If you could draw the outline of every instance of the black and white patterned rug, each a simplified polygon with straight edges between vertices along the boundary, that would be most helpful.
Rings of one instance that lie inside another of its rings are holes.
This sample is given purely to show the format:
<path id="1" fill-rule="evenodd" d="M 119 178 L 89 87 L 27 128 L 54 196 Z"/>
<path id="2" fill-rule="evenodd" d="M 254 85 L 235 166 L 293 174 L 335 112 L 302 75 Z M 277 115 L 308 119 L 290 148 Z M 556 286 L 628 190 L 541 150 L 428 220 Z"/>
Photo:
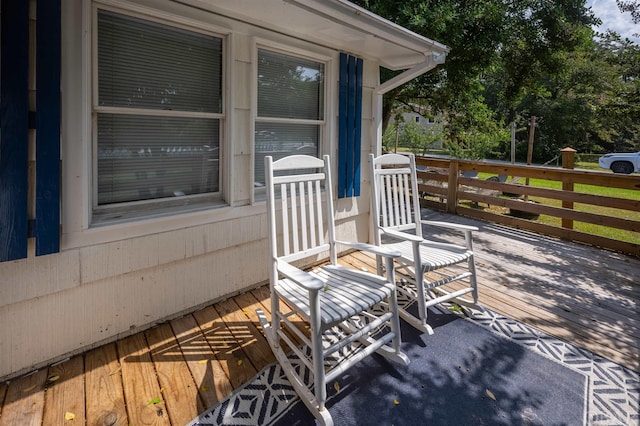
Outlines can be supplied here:
<path id="1" fill-rule="evenodd" d="M 477 313 L 471 318 L 463 318 L 440 309 L 435 315 L 434 336 L 422 335 L 403 325 L 403 348 L 411 360 L 410 367 L 397 368 L 376 356 L 357 365 L 329 389 L 328 407 L 337 424 L 468 424 L 541 424 L 640 425 L 640 374 L 489 310 Z M 196 418 L 188 425 L 241 425 L 314 424 L 313 418 L 297 396 L 279 365 L 275 363 L 265 368 L 254 378 L 218 404 Z"/>

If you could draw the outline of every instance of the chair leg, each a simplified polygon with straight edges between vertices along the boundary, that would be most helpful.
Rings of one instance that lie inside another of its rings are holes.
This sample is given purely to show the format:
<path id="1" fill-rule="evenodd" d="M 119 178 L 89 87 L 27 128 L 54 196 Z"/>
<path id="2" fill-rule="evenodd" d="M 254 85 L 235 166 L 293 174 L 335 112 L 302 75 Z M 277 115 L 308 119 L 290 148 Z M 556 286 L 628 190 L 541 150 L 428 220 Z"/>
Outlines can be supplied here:
<path id="1" fill-rule="evenodd" d="M 382 262 L 382 256 L 378 255 L 376 257 L 376 265 L 377 275 L 382 276 L 383 276 L 384 272 L 384 270 Z"/>
<path id="2" fill-rule="evenodd" d="M 310 326 L 310 332 L 313 372 L 314 389 L 315 401 L 314 414 L 319 420 L 324 419 L 323 414 L 326 414 L 333 425 L 333 423 L 328 411 L 325 406 L 326 398 L 326 381 L 324 365 L 324 359 L 322 339 L 322 329 L 320 315 L 320 300 L 317 292 L 310 292 L 309 296 L 310 314 L 309 320 Z"/>
<path id="3" fill-rule="evenodd" d="M 256 311 L 268 341 L 277 360 L 301 400 L 322 426 L 333 426 L 334 422 L 328 410 L 324 406 L 324 401 L 326 398 L 326 385 L 324 388 L 324 398 L 321 405 L 318 401 L 315 394 L 309 390 L 307 386 L 296 372 L 294 367 L 281 346 L 275 346 L 278 339 L 274 332 L 272 325 L 267 319 L 262 309 L 257 309 Z M 322 381 L 324 385 L 324 369 L 322 369 Z M 318 408 L 322 405 L 322 409 Z"/>
<path id="4" fill-rule="evenodd" d="M 416 243 L 413 243 L 413 255 L 415 260 L 414 271 L 414 275 L 416 283 L 416 288 L 418 296 L 418 316 L 420 325 L 419 329 L 426 329 L 427 325 L 427 319 L 426 296 L 424 288 L 424 274 L 420 260 L 421 259 L 420 250 L 420 244 Z"/>
<path id="5" fill-rule="evenodd" d="M 421 320 L 402 308 L 399 312 L 400 316 L 408 323 L 419 331 L 420 331 L 429 335 L 433 335 L 434 333 L 432 327 L 425 322 L 421 321 Z"/>
<path id="6" fill-rule="evenodd" d="M 391 313 L 390 325 L 391 331 L 394 335 L 391 345 L 392 347 L 385 346 L 381 348 L 376 352 L 393 361 L 406 366 L 410 363 L 408 356 L 401 351 L 401 334 L 399 318 L 399 313 L 400 315 L 397 299 L 397 290 L 394 288 L 389 297 L 388 308 Z M 393 264 L 394 260 L 390 258 L 386 258 L 386 268 L 389 273 L 387 277 L 387 280 L 392 283 L 396 283 L 395 274 L 395 270 Z"/>
<path id="7" fill-rule="evenodd" d="M 473 255 L 469 257 L 468 262 L 468 266 L 470 273 L 471 271 L 470 282 L 472 289 L 473 287 L 472 295 L 474 304 L 477 304 L 479 299 L 478 294 L 477 282 L 475 264 L 474 257 Z"/>
<path id="8" fill-rule="evenodd" d="M 427 317 L 426 294 L 424 284 L 424 274 L 421 270 L 422 268 L 418 265 L 416 268 L 415 279 L 416 283 L 416 287 L 418 295 L 417 299 L 418 305 L 418 318 L 411 324 L 420 330 L 427 332 L 429 334 L 433 334 L 433 330 L 427 323 Z"/>

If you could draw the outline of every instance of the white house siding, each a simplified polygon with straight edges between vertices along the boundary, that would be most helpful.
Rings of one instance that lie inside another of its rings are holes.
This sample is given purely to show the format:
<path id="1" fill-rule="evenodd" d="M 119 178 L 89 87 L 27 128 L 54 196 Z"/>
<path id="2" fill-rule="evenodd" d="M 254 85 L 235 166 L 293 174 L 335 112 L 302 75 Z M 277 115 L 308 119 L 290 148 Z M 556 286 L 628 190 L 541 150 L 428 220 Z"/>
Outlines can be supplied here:
<path id="1" fill-rule="evenodd" d="M 132 221 L 118 225 L 91 227 L 89 214 L 90 170 L 90 110 L 89 97 L 91 69 L 86 57 L 90 52 L 90 34 L 86 27 L 86 19 L 91 16 L 89 0 L 63 0 L 62 5 L 63 50 L 62 75 L 62 244 L 60 253 L 36 258 L 31 240 L 28 259 L 0 263 L 0 378 L 8 378 L 84 350 L 140 330 L 160 321 L 182 314 L 210 302 L 258 285 L 267 281 L 267 233 L 264 201 L 253 201 L 252 165 L 256 40 L 263 40 L 294 47 L 296 53 L 309 49 L 332 60 L 326 76 L 330 90 L 326 112 L 327 131 L 322 150 L 337 159 L 337 130 L 333 121 L 337 116 L 337 76 L 338 52 L 265 30 L 169 2 L 145 2 L 163 8 L 161 15 L 167 13 L 189 22 L 228 30 L 226 60 L 226 120 L 225 135 L 227 139 L 223 188 L 228 207 L 161 218 Z M 365 58 L 361 167 L 363 182 L 360 197 L 337 201 L 338 235 L 341 239 L 367 241 L 369 236 L 369 206 L 366 154 L 375 148 L 371 90 L 378 85 L 378 64 Z M 109 1 L 110 4 L 125 5 L 130 3 Z"/>

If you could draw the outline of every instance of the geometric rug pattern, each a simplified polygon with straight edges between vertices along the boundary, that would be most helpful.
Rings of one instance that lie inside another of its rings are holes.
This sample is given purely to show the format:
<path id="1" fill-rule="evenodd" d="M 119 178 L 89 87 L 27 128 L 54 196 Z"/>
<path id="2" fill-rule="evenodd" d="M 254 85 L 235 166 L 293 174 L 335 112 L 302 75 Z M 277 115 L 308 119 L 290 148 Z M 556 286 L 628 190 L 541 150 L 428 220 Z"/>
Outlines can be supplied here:
<path id="1" fill-rule="evenodd" d="M 485 309 L 481 312 L 475 312 L 472 318 L 466 318 L 498 335 L 518 343 L 526 348 L 585 376 L 588 381 L 587 393 L 588 407 L 588 415 L 587 424 L 596 426 L 603 425 L 614 425 L 627 426 L 640 425 L 640 373 L 630 370 L 568 343 L 547 335 L 523 324 Z M 192 421 L 188 426 L 204 425 L 268 425 L 278 420 L 298 398 L 280 366 L 276 362 L 262 370 L 254 379 L 235 391 L 227 398 Z"/>

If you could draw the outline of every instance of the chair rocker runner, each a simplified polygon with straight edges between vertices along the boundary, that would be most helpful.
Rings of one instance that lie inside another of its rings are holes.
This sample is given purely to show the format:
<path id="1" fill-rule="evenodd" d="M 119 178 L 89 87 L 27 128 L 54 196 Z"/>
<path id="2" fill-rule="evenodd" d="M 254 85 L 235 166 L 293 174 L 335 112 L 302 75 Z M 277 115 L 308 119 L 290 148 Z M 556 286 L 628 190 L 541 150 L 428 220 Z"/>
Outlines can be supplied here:
<path id="1" fill-rule="evenodd" d="M 402 256 L 395 261 L 401 265 L 397 267 L 399 311 L 400 316 L 417 329 L 432 335 L 433 330 L 427 323 L 427 313 L 429 307 L 445 302 L 450 302 L 479 309 L 476 275 L 472 242 L 472 232 L 479 230 L 475 227 L 452 223 L 421 220 L 415 161 L 414 155 L 385 154 L 376 158 L 370 153 L 371 190 L 372 210 L 375 244 L 402 252 Z M 465 238 L 465 246 L 432 241 L 423 238 L 423 225 L 442 227 L 462 231 Z M 417 315 L 409 311 L 409 306 L 417 301 Z M 384 268 L 378 257 L 378 274 Z M 471 294 L 472 300 L 462 297 Z"/>
<path id="2" fill-rule="evenodd" d="M 270 255 L 271 322 L 263 312 L 258 311 L 267 339 L 277 359 L 301 399 L 323 425 L 332 425 L 333 421 L 325 405 L 327 384 L 331 384 L 350 367 L 374 352 L 403 365 L 409 365 L 408 357 L 400 351 L 400 336 L 395 287 L 393 258 L 400 256 L 398 251 L 361 243 L 350 243 L 335 240 L 333 200 L 328 155 L 324 159 L 303 155 L 293 155 L 274 162 L 270 156 L 265 158 Z M 375 274 L 348 268 L 337 264 L 336 244 L 360 250 L 367 250 L 386 259 L 388 279 Z M 318 267 L 311 272 L 302 271 L 290 263 L 305 258 L 315 258 L 329 253 L 330 264 Z M 293 317 L 304 319 L 304 327 L 296 327 Z M 281 206 L 276 209 L 276 194 L 279 190 Z M 283 345 L 289 346 L 292 352 L 288 358 Z M 302 347 L 298 346 L 294 341 L 303 341 Z M 321 205 L 324 197 L 326 209 Z"/>

